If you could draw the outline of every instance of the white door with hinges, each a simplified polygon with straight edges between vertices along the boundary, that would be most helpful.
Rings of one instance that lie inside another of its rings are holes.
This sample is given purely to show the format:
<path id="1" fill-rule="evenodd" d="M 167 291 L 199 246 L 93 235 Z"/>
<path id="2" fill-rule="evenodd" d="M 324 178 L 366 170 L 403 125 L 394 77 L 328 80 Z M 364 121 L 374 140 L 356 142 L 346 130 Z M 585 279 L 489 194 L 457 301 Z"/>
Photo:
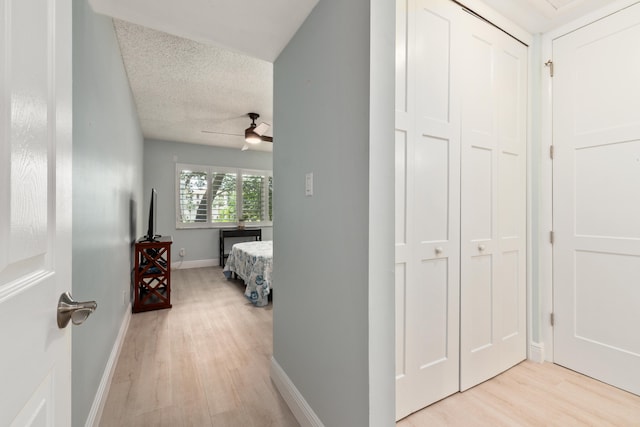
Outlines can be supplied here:
<path id="1" fill-rule="evenodd" d="M 640 324 L 640 19 L 640 3 L 553 40 L 553 136 L 554 152 L 553 169 L 554 275 L 554 362 L 631 392 L 640 394 L 640 335 L 637 329 Z"/>
<path id="2" fill-rule="evenodd" d="M 59 329 L 57 322 L 57 308 L 59 297 L 71 288 L 71 233 L 72 45 L 71 29 L 72 15 L 72 0 L 0 0 L 0 128 L 2 135 L 0 146 L 0 426 L 71 426 L 71 328 Z"/>

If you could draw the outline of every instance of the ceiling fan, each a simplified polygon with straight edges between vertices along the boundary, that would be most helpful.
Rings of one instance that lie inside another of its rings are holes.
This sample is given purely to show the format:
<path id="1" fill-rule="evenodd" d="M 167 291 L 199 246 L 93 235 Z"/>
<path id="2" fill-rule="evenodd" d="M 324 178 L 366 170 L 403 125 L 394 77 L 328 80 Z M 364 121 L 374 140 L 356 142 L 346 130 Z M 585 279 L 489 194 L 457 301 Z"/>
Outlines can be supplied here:
<path id="1" fill-rule="evenodd" d="M 271 126 L 267 123 L 263 122 L 258 125 L 254 122 L 260 117 L 258 113 L 251 112 L 247 114 L 252 121 L 248 128 L 245 129 L 244 133 L 245 143 L 241 150 L 244 151 L 248 149 L 250 144 L 256 144 L 262 142 L 273 142 L 273 137 L 263 135 L 268 131 Z M 231 134 L 227 133 L 202 130 L 203 133 L 209 133 L 229 135 L 240 136 L 244 136 L 241 134 Z"/>

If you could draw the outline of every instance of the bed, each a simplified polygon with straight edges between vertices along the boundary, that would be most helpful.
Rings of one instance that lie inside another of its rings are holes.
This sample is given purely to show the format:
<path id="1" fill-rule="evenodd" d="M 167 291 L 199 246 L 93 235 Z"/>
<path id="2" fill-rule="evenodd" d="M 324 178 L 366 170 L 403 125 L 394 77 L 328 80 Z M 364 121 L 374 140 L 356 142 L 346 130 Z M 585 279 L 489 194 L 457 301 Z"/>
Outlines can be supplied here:
<path id="1" fill-rule="evenodd" d="M 268 303 L 268 298 L 272 288 L 272 284 L 271 280 L 273 259 L 273 248 L 272 241 L 253 241 L 233 244 L 223 271 L 228 280 L 234 273 L 242 279 L 246 283 L 245 295 L 255 306 L 266 306 Z"/>

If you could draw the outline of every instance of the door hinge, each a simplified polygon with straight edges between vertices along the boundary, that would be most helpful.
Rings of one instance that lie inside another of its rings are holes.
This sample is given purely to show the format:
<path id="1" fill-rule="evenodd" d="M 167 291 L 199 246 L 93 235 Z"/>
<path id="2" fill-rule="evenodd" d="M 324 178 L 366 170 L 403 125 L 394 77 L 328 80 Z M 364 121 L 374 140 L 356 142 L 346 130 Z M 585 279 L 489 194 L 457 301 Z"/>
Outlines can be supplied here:
<path id="1" fill-rule="evenodd" d="M 550 313 L 550 322 L 551 326 L 554 326 L 555 322 L 554 315 L 554 313 Z"/>
<path id="2" fill-rule="evenodd" d="M 550 145 L 549 154 L 550 158 L 553 159 L 554 157 L 554 146 L 552 145 Z"/>
<path id="3" fill-rule="evenodd" d="M 553 77 L 554 75 L 554 64 L 552 60 L 550 58 L 544 65 L 548 67 L 550 71 L 550 77 Z"/>
<path id="4" fill-rule="evenodd" d="M 555 240 L 554 232 L 552 231 L 550 231 L 550 243 L 553 244 L 554 244 L 554 238 Z"/>

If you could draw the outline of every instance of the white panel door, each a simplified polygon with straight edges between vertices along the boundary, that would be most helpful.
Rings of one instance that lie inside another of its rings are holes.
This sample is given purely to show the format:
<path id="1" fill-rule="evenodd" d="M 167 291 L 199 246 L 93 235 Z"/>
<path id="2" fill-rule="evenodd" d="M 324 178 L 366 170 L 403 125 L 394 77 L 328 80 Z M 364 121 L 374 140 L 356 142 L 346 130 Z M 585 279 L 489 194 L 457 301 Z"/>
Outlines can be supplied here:
<path id="1" fill-rule="evenodd" d="M 461 9 L 448 0 L 404 0 L 398 2 L 398 26 L 396 120 L 396 383 L 396 414 L 399 419 L 458 390 L 459 354 L 459 197 L 460 180 L 459 159 L 459 105 L 455 73 L 452 68 L 452 53 L 456 48 L 452 19 Z"/>
<path id="2" fill-rule="evenodd" d="M 526 134 L 527 48 L 511 37 L 471 15 L 462 13 L 464 36 L 462 109 L 461 130 L 462 197 L 461 202 L 461 287 L 460 389 L 464 390 L 496 375 L 526 358 Z"/>
<path id="3" fill-rule="evenodd" d="M 553 141 L 555 150 L 553 172 L 554 270 L 554 362 L 634 393 L 640 393 L 640 245 L 640 3 L 625 9 L 553 41 L 554 76 L 553 81 Z"/>
<path id="4" fill-rule="evenodd" d="M 0 426 L 71 426 L 70 345 L 70 330 L 57 328 L 56 309 L 59 295 L 71 287 L 71 40 L 71 0 L 0 0 L 0 129 L 2 136 L 0 153 Z"/>

